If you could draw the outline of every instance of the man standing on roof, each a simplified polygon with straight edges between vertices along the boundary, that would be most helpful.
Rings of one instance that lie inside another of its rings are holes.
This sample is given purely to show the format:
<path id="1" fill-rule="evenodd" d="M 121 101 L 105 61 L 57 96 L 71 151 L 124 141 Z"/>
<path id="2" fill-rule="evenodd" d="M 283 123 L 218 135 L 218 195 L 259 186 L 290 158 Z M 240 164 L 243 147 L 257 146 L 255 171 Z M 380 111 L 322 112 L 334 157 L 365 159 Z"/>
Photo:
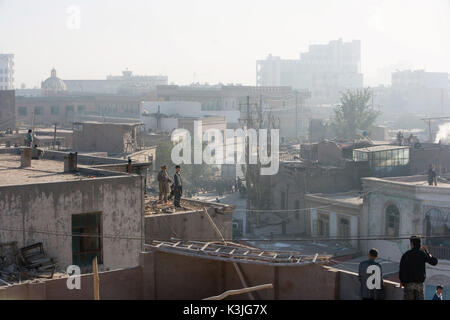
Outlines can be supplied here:
<path id="1" fill-rule="evenodd" d="M 181 172 L 181 168 L 178 164 L 175 168 L 176 170 L 176 172 L 174 176 L 174 195 L 175 195 L 174 199 L 174 203 L 175 207 L 179 208 L 181 207 L 180 203 L 182 194 L 182 183 Z"/>
<path id="2" fill-rule="evenodd" d="M 163 200 L 163 203 L 167 205 L 168 203 L 167 195 L 170 191 L 169 184 L 171 181 L 168 174 L 166 170 L 166 165 L 162 165 L 164 166 L 161 166 L 161 170 L 159 173 L 157 178 L 159 183 L 159 201 Z"/>
<path id="3" fill-rule="evenodd" d="M 424 300 L 424 282 L 426 277 L 425 262 L 433 266 L 437 265 L 438 260 L 429 253 L 426 246 L 421 246 L 421 240 L 419 236 L 412 236 L 410 239 L 411 250 L 404 253 L 401 259 L 400 264 L 399 276 L 401 284 L 404 288 L 404 300 Z"/>
<path id="4" fill-rule="evenodd" d="M 359 265 L 359 271 L 358 278 L 361 284 L 361 296 L 362 300 L 381 300 L 383 297 L 382 293 L 383 291 L 383 282 L 382 269 L 380 264 L 376 262 L 378 255 L 378 250 L 374 248 L 369 251 L 368 256 L 368 260 L 362 261 Z"/>
<path id="5" fill-rule="evenodd" d="M 433 164 L 431 164 L 429 165 L 428 174 L 428 182 L 430 186 L 434 184 L 436 187 L 437 185 L 437 176 L 435 168 Z"/>
<path id="6" fill-rule="evenodd" d="M 25 146 L 30 147 L 32 146 L 33 140 L 33 136 L 32 131 L 33 130 L 29 129 L 25 139 Z"/>

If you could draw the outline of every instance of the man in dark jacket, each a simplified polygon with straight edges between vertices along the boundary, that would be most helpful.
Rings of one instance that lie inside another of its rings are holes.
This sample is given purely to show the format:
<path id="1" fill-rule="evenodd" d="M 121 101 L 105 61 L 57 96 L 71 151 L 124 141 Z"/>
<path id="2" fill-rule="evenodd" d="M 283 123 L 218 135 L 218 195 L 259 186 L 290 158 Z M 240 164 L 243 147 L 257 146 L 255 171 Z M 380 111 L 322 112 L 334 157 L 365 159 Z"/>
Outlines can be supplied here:
<path id="1" fill-rule="evenodd" d="M 426 276 L 425 263 L 428 263 L 433 266 L 437 265 L 438 261 L 435 257 L 432 257 L 425 246 L 421 246 L 421 240 L 419 236 L 412 236 L 410 239 L 411 250 L 404 253 L 401 259 L 400 264 L 399 276 L 401 284 L 404 288 L 404 300 L 424 300 L 424 283 Z"/>
<path id="2" fill-rule="evenodd" d="M 358 278 L 361 284 L 361 296 L 362 300 L 378 300 L 382 299 L 383 283 L 382 269 L 380 264 L 376 262 L 378 255 L 378 250 L 374 248 L 369 251 L 368 260 L 362 261 L 359 265 L 359 271 Z"/>
<path id="3" fill-rule="evenodd" d="M 428 182 L 430 186 L 434 184 L 436 187 L 437 185 L 437 175 L 435 167 L 433 164 L 431 164 L 429 165 L 428 174 Z"/>
<path id="4" fill-rule="evenodd" d="M 182 192 L 182 183 L 181 172 L 181 168 L 178 164 L 175 168 L 176 170 L 176 172 L 174 176 L 174 195 L 175 195 L 174 199 L 174 203 L 175 207 L 180 208 L 181 206 L 180 204 Z"/>

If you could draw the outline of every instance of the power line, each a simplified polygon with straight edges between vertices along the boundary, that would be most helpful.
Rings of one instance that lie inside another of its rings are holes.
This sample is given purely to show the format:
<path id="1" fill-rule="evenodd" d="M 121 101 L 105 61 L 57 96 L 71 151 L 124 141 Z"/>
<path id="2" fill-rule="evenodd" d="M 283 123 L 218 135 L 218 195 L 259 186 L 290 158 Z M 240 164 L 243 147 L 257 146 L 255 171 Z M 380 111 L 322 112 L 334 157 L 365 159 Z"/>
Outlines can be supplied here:
<path id="1" fill-rule="evenodd" d="M 94 238 L 126 240 L 145 240 L 145 237 L 137 236 L 129 236 L 106 234 L 82 233 L 69 233 L 53 231 L 35 230 L 30 230 L 11 228 L 0 228 L 0 231 L 13 232 L 20 232 L 42 234 L 65 237 L 73 237 Z M 418 234 L 413 234 L 409 235 L 406 235 L 394 237 L 393 236 L 377 235 L 366 237 L 352 237 L 320 238 L 298 238 L 294 239 L 290 238 L 284 239 L 239 239 L 246 241 L 267 242 L 282 241 L 306 241 L 310 242 L 331 241 L 340 241 L 363 240 L 409 240 L 410 237 Z M 420 236 L 424 239 L 443 239 L 450 238 L 450 235 L 441 235 L 437 236 Z M 214 239 L 195 239 L 197 240 L 190 239 L 185 241 L 198 241 L 209 242 L 220 241 L 216 238 Z M 153 240 L 165 241 L 169 239 L 155 239 Z M 236 239 L 224 239 L 227 241 L 236 241 Z"/>

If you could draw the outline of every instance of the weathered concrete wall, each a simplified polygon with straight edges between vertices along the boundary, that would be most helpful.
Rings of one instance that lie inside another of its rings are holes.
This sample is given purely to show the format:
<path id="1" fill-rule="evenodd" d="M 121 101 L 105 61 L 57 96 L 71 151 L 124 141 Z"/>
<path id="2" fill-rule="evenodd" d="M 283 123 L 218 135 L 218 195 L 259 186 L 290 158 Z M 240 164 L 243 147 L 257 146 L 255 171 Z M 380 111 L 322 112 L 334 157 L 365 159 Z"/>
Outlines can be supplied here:
<path id="1" fill-rule="evenodd" d="M 8 128 L 15 129 L 16 125 L 15 124 L 15 90 L 0 90 L 0 130 L 5 130 Z"/>
<path id="2" fill-rule="evenodd" d="M 75 150 L 86 151 L 97 151 L 108 152 L 108 154 L 119 154 L 125 152 L 135 152 L 137 147 L 135 139 L 136 140 L 137 131 L 136 126 L 116 124 L 106 123 L 82 123 L 76 125 L 82 128 L 76 131 L 74 127 L 73 142 L 73 146 Z"/>
<path id="3" fill-rule="evenodd" d="M 45 280 L 35 283 L 28 283 L 15 285 L 8 287 L 0 287 L 0 300 L 93 300 L 93 274 L 81 275 L 81 290 L 75 289 L 69 290 L 67 287 L 67 278 L 56 279 L 52 280 Z M 99 292 L 101 300 L 137 300 L 142 299 L 142 273 L 140 267 L 132 268 L 99 273 Z"/>
<path id="4" fill-rule="evenodd" d="M 318 159 L 319 163 L 323 165 L 335 166 L 339 166 L 343 157 L 342 149 L 338 147 L 339 146 L 335 143 L 330 141 L 323 141 L 318 143 L 317 147 Z"/>
<path id="5" fill-rule="evenodd" d="M 125 299 L 168 300 L 186 299 L 197 300 L 220 294 L 228 290 L 243 288 L 232 262 L 220 260 L 194 257 L 156 251 L 141 253 L 139 267 L 100 273 L 100 299 L 105 300 Z M 319 265 L 272 265 L 241 262 L 239 265 L 246 281 L 249 286 L 271 283 L 275 288 L 252 293 L 257 300 L 276 300 L 280 299 L 307 300 L 360 300 L 359 291 L 360 285 L 356 273 L 349 272 Z M 93 299 L 93 283 L 92 274 L 81 275 L 81 290 L 67 290 L 67 278 L 51 280 L 45 280 L 39 283 L 29 283 L 0 288 L 0 299 L 61 299 L 66 300 Z M 385 294 L 385 300 L 403 300 L 403 289 L 398 287 L 398 283 L 384 280 Z M 229 297 L 235 300 L 249 300 L 248 294 Z"/>
<path id="6" fill-rule="evenodd" d="M 150 244 L 152 240 L 170 240 L 172 237 L 185 240 L 210 241 L 208 240 L 220 240 L 220 239 L 210 221 L 203 210 L 185 213 L 181 212 L 170 214 L 149 215 L 145 217 L 145 242 Z M 223 213 L 215 212 L 215 208 L 211 207 L 207 209 L 210 216 L 222 234 L 225 239 L 232 239 L 232 212 Z"/>
<path id="7" fill-rule="evenodd" d="M 143 254 L 141 258 L 143 270 L 151 270 L 143 275 L 143 285 L 144 299 L 202 299 L 222 293 L 227 290 L 243 288 L 232 262 L 195 257 L 191 257 L 161 252 L 148 252 Z M 337 284 L 338 278 L 338 273 L 324 268 L 320 265 L 298 266 L 277 266 L 248 263 L 238 263 L 249 286 L 272 283 L 275 289 L 266 290 L 253 294 L 259 299 L 315 299 L 322 300 L 338 298 Z M 233 296 L 233 299 L 248 299 L 248 295 Z"/>
<path id="8" fill-rule="evenodd" d="M 95 165 L 118 164 L 126 164 L 127 160 L 116 158 L 106 157 L 102 157 L 87 155 L 77 154 L 77 160 L 78 164 L 85 165 Z M 43 156 L 44 159 L 56 160 L 63 161 L 68 152 L 46 150 Z"/>
<path id="9" fill-rule="evenodd" d="M 34 184 L 0 187 L 0 226 L 11 231 L 0 230 L 0 242 L 17 241 L 19 247 L 43 241 L 45 249 L 50 256 L 56 258 L 58 266 L 64 268 L 72 263 L 72 238 L 71 215 L 100 212 L 102 216 L 101 220 L 103 237 L 103 264 L 100 269 L 125 268 L 137 266 L 143 234 L 143 198 L 142 177 L 130 176 L 99 178 L 87 180 Z M 134 239 L 125 239 L 113 238 L 109 236 L 131 237 Z"/>

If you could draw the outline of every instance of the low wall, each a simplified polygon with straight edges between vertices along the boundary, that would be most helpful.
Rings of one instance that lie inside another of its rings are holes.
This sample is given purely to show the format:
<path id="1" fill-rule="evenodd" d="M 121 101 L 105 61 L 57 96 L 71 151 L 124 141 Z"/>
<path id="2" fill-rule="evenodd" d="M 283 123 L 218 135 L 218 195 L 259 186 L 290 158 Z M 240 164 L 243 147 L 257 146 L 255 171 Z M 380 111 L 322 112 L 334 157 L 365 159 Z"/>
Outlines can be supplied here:
<path id="1" fill-rule="evenodd" d="M 141 265 L 143 269 L 143 287 L 144 299 L 167 299 L 171 300 L 192 299 L 197 300 L 220 294 L 228 290 L 243 288 L 232 262 L 214 259 L 207 259 L 199 257 L 193 257 L 157 251 L 152 251 L 141 254 Z M 339 273 L 334 270 L 329 270 L 319 265 L 297 265 L 281 266 L 243 262 L 239 264 L 248 286 L 272 283 L 275 288 L 254 293 L 256 299 L 287 299 L 299 300 L 303 299 L 310 300 L 333 300 L 338 298 L 338 289 Z M 235 299 L 249 300 L 249 295 L 240 295 L 231 297 Z"/>
<path id="2" fill-rule="evenodd" d="M 77 154 L 77 163 L 83 165 L 92 165 L 115 164 L 119 164 L 123 163 L 126 164 L 127 160 L 116 158 L 106 157 L 102 157 L 87 155 Z M 64 161 L 64 157 L 70 152 L 55 151 L 51 150 L 46 150 L 43 155 L 44 159 Z"/>
<path id="3" fill-rule="evenodd" d="M 67 287 L 67 278 L 48 280 L 42 280 L 41 282 L 20 284 L 7 287 L 0 287 L 0 300 L 93 300 L 93 274 L 86 274 L 81 276 L 81 290 L 74 289 L 70 290 Z M 140 267 L 131 268 L 99 273 L 100 300 L 138 300 L 142 298 L 142 273 Z"/>
<path id="4" fill-rule="evenodd" d="M 117 270 L 99 273 L 100 283 L 100 299 L 105 300 L 129 299 L 138 300 L 144 299 L 149 300 L 199 300 L 220 294 L 228 290 L 243 288 L 232 262 L 218 259 L 209 259 L 152 250 L 140 254 L 140 265 L 134 268 Z M 252 286 L 272 283 L 274 288 L 252 293 L 257 300 L 360 300 L 359 293 L 360 284 L 356 273 L 349 272 L 316 264 L 302 265 L 273 265 L 257 263 L 240 262 L 239 265 L 248 286 Z M 43 299 L 52 300 L 93 300 L 93 281 L 92 274 L 81 275 L 81 290 L 68 290 L 66 284 L 67 278 L 43 281 L 39 283 L 30 283 L 15 285 L 8 287 L 0 287 L 0 300 L 6 299 L 37 300 Z M 389 281 L 384 281 L 385 293 L 385 300 L 403 300 L 403 289 L 399 288 L 397 283 Z M 248 294 L 229 297 L 234 300 L 249 300 Z"/>
<path id="5" fill-rule="evenodd" d="M 171 214 L 146 215 L 145 220 L 145 242 L 149 244 L 154 240 L 170 240 L 172 237 L 185 240 L 210 241 L 208 240 L 221 240 L 204 211 L 200 211 L 184 212 L 179 212 Z M 207 209 L 210 216 L 222 234 L 225 239 L 232 239 L 232 212 L 225 211 L 224 213 L 216 212 L 213 206 Z"/>

